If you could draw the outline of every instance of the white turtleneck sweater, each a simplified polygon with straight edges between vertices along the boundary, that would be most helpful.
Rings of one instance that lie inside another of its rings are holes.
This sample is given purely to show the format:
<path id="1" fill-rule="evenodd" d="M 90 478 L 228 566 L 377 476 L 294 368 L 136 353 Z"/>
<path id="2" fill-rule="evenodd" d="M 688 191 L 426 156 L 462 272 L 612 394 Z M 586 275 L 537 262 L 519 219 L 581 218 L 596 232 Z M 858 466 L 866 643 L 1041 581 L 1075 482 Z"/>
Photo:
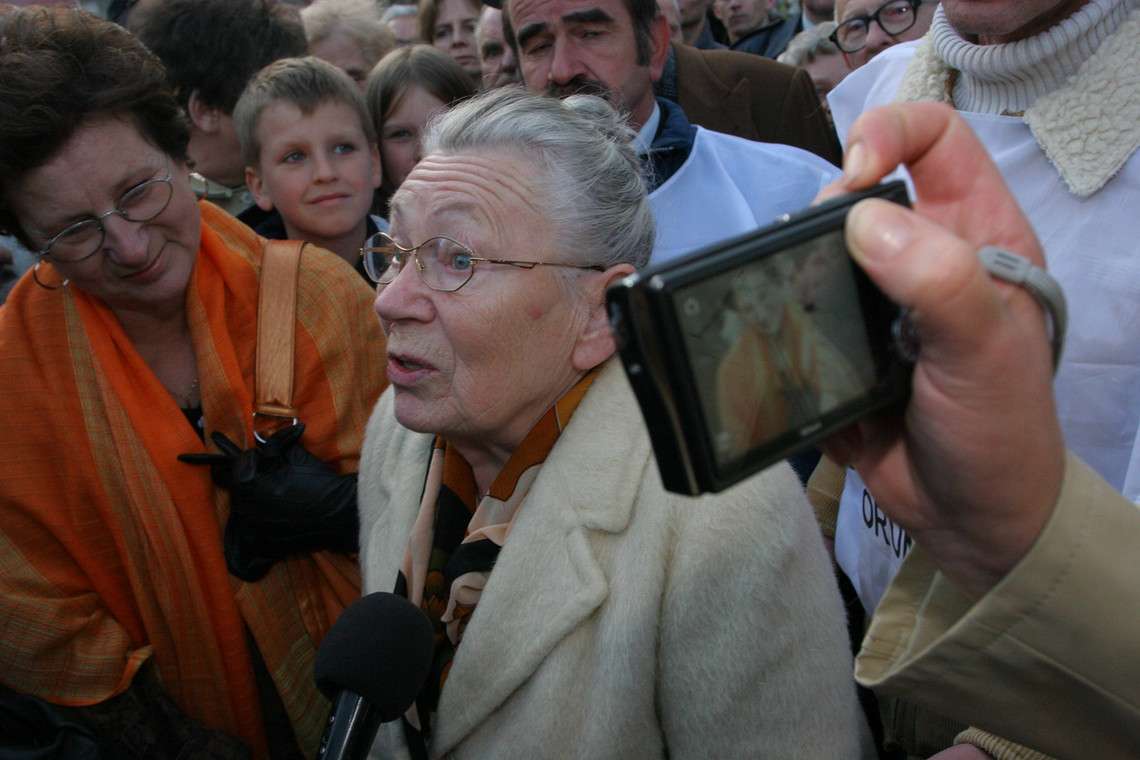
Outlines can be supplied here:
<path id="1" fill-rule="evenodd" d="M 1137 4 L 1136 0 L 1089 0 L 1082 8 L 1056 25 L 1032 37 L 1004 44 L 980 45 L 963 38 L 950 24 L 941 5 L 936 12 L 928 35 L 939 57 L 959 74 L 952 88 L 952 102 L 958 110 L 981 113 L 1018 115 L 1031 107 L 1037 98 L 1058 89 L 1077 72 L 1090 56 L 1122 23 Z"/>
<path id="2" fill-rule="evenodd" d="M 1091 0 L 1073 15 L 1031 38 L 1003 44 L 981 45 L 963 38 L 951 26 L 940 7 L 924 40 L 893 46 L 847 77 L 828 97 L 841 138 L 860 112 L 891 101 L 932 100 L 950 103 L 960 111 L 991 154 L 1043 243 L 1049 270 L 1065 289 L 1071 318 L 1065 351 L 1055 382 L 1056 400 L 1068 446 L 1130 500 L 1140 501 L 1140 242 L 1140 38 L 1140 0 Z M 836 545 L 837 559 L 855 584 L 868 610 L 874 608 L 902 559 L 903 538 L 885 541 L 893 526 L 863 519 L 874 511 L 855 472 L 849 471 L 840 511 Z"/>

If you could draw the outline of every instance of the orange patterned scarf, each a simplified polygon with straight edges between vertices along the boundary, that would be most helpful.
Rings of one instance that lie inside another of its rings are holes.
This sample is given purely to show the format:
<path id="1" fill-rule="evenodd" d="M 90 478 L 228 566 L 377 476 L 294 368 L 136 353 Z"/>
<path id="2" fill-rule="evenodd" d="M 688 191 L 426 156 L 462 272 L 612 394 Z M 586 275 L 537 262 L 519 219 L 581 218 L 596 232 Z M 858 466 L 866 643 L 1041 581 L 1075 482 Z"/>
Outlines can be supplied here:
<path id="1" fill-rule="evenodd" d="M 91 705 L 123 692 L 144 660 L 153 660 L 165 688 L 190 717 L 248 741 L 260 758 L 266 747 L 246 630 L 252 632 L 280 692 L 302 748 L 314 756 L 329 706 L 313 687 L 311 669 L 317 646 L 337 614 L 360 593 L 356 560 L 324 553 L 288 559 L 257 584 L 245 584 L 227 574 L 219 538 L 229 510 L 227 494 L 212 487 L 207 470 L 180 463 L 176 455 L 207 450 L 176 404 L 137 353 L 109 309 L 74 287 L 48 292 L 23 279 L 0 312 L 0 613 L 0 678 L 15 689 L 66 705 Z M 302 410 L 305 446 L 343 473 L 357 470 L 364 424 L 383 384 L 383 337 L 371 309 L 372 295 L 356 274 L 331 255 L 306 249 L 299 283 L 295 404 Z M 202 203 L 202 239 L 186 302 L 197 359 L 207 434 L 217 429 L 244 448 L 254 445 L 251 419 L 258 280 L 263 240 L 209 203 Z"/>

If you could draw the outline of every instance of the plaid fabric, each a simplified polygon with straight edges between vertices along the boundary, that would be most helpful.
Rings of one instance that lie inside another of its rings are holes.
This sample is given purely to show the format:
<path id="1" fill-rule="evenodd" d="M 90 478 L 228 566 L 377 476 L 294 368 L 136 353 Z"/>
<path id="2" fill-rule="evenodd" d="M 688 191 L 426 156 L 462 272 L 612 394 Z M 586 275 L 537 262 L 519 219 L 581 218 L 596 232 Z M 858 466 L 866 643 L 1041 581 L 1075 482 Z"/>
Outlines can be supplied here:
<path id="1" fill-rule="evenodd" d="M 262 757 L 266 742 L 246 637 L 247 625 L 257 641 L 306 753 L 315 755 L 329 706 L 311 683 L 315 651 L 335 616 L 360 593 L 355 559 L 323 554 L 292 558 L 276 566 L 263 581 L 247 585 L 226 573 L 220 534 L 228 513 L 228 495 L 212 486 L 207 469 L 179 463 L 175 456 L 207 449 L 103 304 L 72 287 L 47 292 L 24 278 L 0 313 L 0 548 L 0 678 L 11 687 L 63 705 L 90 705 L 124 692 L 144 660 L 153 660 L 166 691 L 192 719 L 247 740 Z M 383 337 L 372 311 L 370 290 L 337 258 L 306 249 L 299 281 L 295 401 L 307 426 L 303 444 L 342 473 L 357 470 L 364 424 L 383 384 Z M 210 203 L 202 203 L 202 240 L 186 303 L 198 364 L 207 434 L 217 429 L 244 448 L 254 444 L 251 420 L 261 239 Z"/>

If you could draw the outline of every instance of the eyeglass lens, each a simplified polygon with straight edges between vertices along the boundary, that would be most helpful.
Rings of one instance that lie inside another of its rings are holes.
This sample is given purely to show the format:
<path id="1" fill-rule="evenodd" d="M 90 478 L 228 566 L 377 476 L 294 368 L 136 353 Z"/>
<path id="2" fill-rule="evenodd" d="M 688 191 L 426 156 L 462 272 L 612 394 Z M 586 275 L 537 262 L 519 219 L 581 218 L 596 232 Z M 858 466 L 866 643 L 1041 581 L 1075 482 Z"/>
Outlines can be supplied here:
<path id="1" fill-rule="evenodd" d="M 460 243 L 445 237 L 431 238 L 415 248 L 408 249 L 400 246 L 384 233 L 378 233 L 368 240 L 363 251 L 365 269 L 371 279 L 380 284 L 392 283 L 410 256 L 416 258 L 418 275 L 432 289 L 448 292 L 456 290 L 464 285 L 473 276 L 473 253 Z"/>
<path id="2" fill-rule="evenodd" d="M 171 173 L 167 177 L 147 181 L 131 189 L 121 197 L 115 209 L 104 214 L 97 219 L 87 219 L 70 226 L 61 232 L 49 243 L 45 253 L 53 259 L 61 261 L 78 261 L 93 255 L 102 244 L 104 237 L 103 219 L 112 214 L 118 214 L 128 221 L 138 223 L 149 221 L 164 211 L 172 196 Z"/>
<path id="3" fill-rule="evenodd" d="M 861 50 L 865 45 L 871 22 L 877 22 L 886 34 L 895 35 L 900 34 L 913 26 L 916 20 L 916 10 L 918 3 L 914 0 L 893 0 L 877 8 L 873 14 L 851 18 L 839 25 L 835 31 L 834 39 L 842 52 L 851 53 Z"/>

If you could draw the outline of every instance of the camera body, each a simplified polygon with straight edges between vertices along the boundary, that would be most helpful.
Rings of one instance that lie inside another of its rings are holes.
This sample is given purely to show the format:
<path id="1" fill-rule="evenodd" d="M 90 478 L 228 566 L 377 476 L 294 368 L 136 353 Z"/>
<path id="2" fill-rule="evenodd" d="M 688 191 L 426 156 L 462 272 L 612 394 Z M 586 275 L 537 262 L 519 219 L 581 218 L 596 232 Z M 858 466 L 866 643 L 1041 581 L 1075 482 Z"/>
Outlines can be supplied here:
<path id="1" fill-rule="evenodd" d="M 874 196 L 909 206 L 905 184 L 893 181 L 811 207 L 763 228 L 625 278 L 607 290 L 607 309 L 623 363 L 644 415 L 663 482 L 668 491 L 692 495 L 720 490 L 839 431 L 871 413 L 907 399 L 915 350 L 898 306 L 887 299 L 851 259 L 843 237 L 847 212 L 859 201 Z"/>

